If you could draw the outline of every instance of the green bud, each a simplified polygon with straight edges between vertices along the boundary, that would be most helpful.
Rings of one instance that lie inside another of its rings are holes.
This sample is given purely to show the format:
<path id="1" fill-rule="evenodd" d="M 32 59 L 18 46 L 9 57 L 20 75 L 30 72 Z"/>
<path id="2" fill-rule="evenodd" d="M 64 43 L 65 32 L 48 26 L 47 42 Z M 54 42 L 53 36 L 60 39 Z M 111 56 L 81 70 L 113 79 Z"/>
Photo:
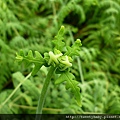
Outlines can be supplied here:
<path id="1" fill-rule="evenodd" d="M 72 62 L 72 58 L 67 56 L 68 55 L 60 57 L 59 62 L 60 60 L 60 66 L 59 66 L 61 71 L 63 71 L 68 68 L 72 66 L 72 63 L 70 63 L 70 59 Z"/>
<path id="2" fill-rule="evenodd" d="M 53 64 L 55 66 L 57 64 L 59 64 L 58 58 L 63 55 L 61 52 L 58 54 L 54 54 L 51 50 L 49 53 L 50 58 L 48 64 L 48 65 Z"/>
<path id="3" fill-rule="evenodd" d="M 72 65 L 69 61 L 69 59 L 67 55 L 62 57 L 60 62 L 65 65 L 69 67 L 73 66 Z"/>
<path id="4" fill-rule="evenodd" d="M 77 44 L 79 44 L 79 46 L 82 46 L 81 40 L 79 39 L 78 39 L 74 42 Z"/>

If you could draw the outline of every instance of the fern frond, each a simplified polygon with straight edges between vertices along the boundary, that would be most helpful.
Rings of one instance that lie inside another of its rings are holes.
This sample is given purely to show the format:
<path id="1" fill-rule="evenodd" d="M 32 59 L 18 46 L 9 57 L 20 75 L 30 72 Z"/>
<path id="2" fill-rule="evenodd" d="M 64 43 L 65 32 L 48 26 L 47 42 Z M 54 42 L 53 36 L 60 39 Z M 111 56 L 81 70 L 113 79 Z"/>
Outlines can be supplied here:
<path id="1" fill-rule="evenodd" d="M 112 1 L 106 1 L 108 0 L 104 1 L 104 0 L 100 2 L 99 5 L 101 7 L 111 7 L 112 6 L 118 10 L 120 10 L 120 6 L 116 1 L 110 0 Z"/>
<path id="2" fill-rule="evenodd" d="M 81 42 L 78 38 L 73 45 L 71 47 L 67 46 L 67 52 L 64 54 L 70 56 L 71 57 L 75 55 L 78 55 L 79 56 L 80 47 L 82 46 Z"/>
<path id="3" fill-rule="evenodd" d="M 28 80 L 24 82 L 23 85 L 23 89 L 29 91 L 29 94 L 33 96 L 34 96 L 34 97 L 37 101 L 39 94 L 39 90 L 32 81 Z M 14 84 L 15 82 L 16 80 L 19 84 L 23 79 L 24 81 L 24 76 L 19 72 L 17 72 L 12 75 Z"/>
<path id="4" fill-rule="evenodd" d="M 85 13 L 83 7 L 80 5 L 75 5 L 75 11 L 79 16 L 79 24 L 84 22 L 86 19 Z"/>
<path id="5" fill-rule="evenodd" d="M 86 17 L 82 6 L 77 3 L 79 1 L 74 1 L 72 0 L 68 2 L 67 5 L 62 6 L 62 8 L 61 8 L 59 13 L 58 16 L 58 21 L 61 26 L 61 24 L 64 20 L 66 16 L 67 18 L 67 14 L 68 15 L 72 12 L 74 11 L 78 16 L 79 18 L 79 23 L 81 23 L 85 21 Z"/>
<path id="6" fill-rule="evenodd" d="M 73 79 L 75 78 L 74 75 L 69 72 L 65 72 L 63 73 L 59 76 L 60 77 L 56 79 L 55 84 L 59 84 L 65 81 L 66 81 L 66 89 L 71 89 L 71 90 L 75 97 L 78 104 L 79 105 L 81 106 L 81 102 L 80 89 L 78 86 L 78 85 L 80 83 L 75 80 Z"/>
<path id="7" fill-rule="evenodd" d="M 113 14 L 117 14 L 115 15 L 119 14 L 119 11 L 112 7 L 110 8 L 109 8 L 104 12 L 107 14 L 111 14 L 109 15 Z"/>
<path id="8" fill-rule="evenodd" d="M 61 40 L 65 39 L 63 38 L 64 32 L 64 26 L 62 26 L 58 32 L 59 33 L 55 36 L 55 40 L 52 41 L 55 46 L 55 48 L 61 51 L 63 50 L 65 43 Z"/>
<path id="9" fill-rule="evenodd" d="M 25 65 L 28 66 L 32 64 L 36 65 L 35 66 L 32 71 L 32 75 L 35 75 L 45 62 L 45 61 L 42 56 L 38 51 L 35 51 L 35 56 L 34 58 L 33 54 L 31 50 L 29 51 L 27 56 L 25 56 L 24 52 L 21 50 L 19 54 L 17 54 L 16 59 L 17 59 L 19 63 L 24 62 Z"/>

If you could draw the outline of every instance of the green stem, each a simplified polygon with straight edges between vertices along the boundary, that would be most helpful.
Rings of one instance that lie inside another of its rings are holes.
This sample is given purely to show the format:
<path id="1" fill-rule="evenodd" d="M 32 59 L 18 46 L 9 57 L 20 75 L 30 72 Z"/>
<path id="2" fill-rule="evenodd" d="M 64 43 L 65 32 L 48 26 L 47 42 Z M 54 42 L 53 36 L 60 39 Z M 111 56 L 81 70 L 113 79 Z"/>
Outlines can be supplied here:
<path id="1" fill-rule="evenodd" d="M 18 85 L 8 97 L 1 105 L 0 108 L 2 108 L 9 100 L 15 93 L 19 88 L 31 75 L 31 73 L 29 74 L 24 78 L 25 79 L 21 81 Z"/>
<path id="2" fill-rule="evenodd" d="M 39 98 L 38 105 L 37 109 L 36 114 L 42 114 L 42 110 L 46 96 L 47 92 L 51 79 L 52 76 L 55 69 L 55 67 L 51 66 L 46 78 L 42 89 L 41 94 Z M 40 120 L 39 119 L 36 115 L 36 120 Z"/>

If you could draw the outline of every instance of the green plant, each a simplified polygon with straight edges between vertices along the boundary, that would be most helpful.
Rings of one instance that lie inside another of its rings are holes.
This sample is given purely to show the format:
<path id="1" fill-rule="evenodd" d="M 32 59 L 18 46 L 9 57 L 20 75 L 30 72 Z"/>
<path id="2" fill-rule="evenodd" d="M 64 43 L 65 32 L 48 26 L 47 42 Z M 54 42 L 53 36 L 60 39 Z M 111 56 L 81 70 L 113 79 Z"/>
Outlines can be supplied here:
<path id="1" fill-rule="evenodd" d="M 65 25 L 68 31 L 65 31 L 64 39 L 67 46 L 71 46 L 76 38 L 81 38 L 83 46 L 81 48 L 80 52 L 80 56 L 71 63 L 74 64 L 70 70 L 71 74 L 72 72 L 79 83 L 81 90 L 82 103 L 82 107 L 80 107 L 75 103 L 74 99 L 71 99 L 72 95 L 70 91 L 64 88 L 64 83 L 60 84 L 59 86 L 55 84 L 54 80 L 59 77 L 59 74 L 54 74 L 51 79 L 50 87 L 48 93 L 45 104 L 44 103 L 43 113 L 48 114 L 52 113 L 73 114 L 80 113 L 78 114 L 91 113 L 95 114 L 98 113 L 105 113 L 109 114 L 120 113 L 120 70 L 119 72 L 120 64 L 120 0 L 43 0 L 45 1 L 37 0 L 24 1 L 18 0 L 0 0 L 0 11 L 1 15 L 0 20 L 0 84 L 0 106 L 6 101 L 8 97 L 33 69 L 33 64 L 29 67 L 24 66 L 24 64 L 20 65 L 15 61 L 16 52 L 23 50 L 25 55 L 29 50 L 40 52 L 43 58 L 45 52 L 49 53 L 53 47 L 51 41 L 56 34 L 58 30 L 61 25 Z M 42 66 L 38 72 L 35 76 L 31 76 L 30 78 L 25 80 L 19 88 L 0 110 L 0 113 L 5 114 L 24 114 L 22 113 L 31 114 L 35 114 L 37 104 L 39 95 L 43 86 L 43 82 L 46 78 L 49 68 Z M 62 53 L 65 53 L 65 49 L 64 49 Z M 54 49 L 52 52 L 54 53 Z"/>
<path id="2" fill-rule="evenodd" d="M 58 74 L 60 74 L 58 78 L 55 80 L 55 84 L 59 84 L 66 81 L 66 89 L 68 89 L 70 88 L 75 97 L 78 104 L 79 105 L 81 106 L 81 102 L 80 89 L 78 86 L 79 82 L 75 80 L 75 79 L 74 75 L 70 72 L 70 68 L 72 65 L 72 63 L 70 63 L 74 60 L 72 59 L 75 55 L 79 55 L 80 48 L 81 44 L 81 42 L 78 38 L 75 42 L 71 47 L 69 46 L 65 46 L 65 42 L 63 40 L 64 30 L 64 26 L 62 26 L 58 33 L 53 41 L 54 47 L 53 51 L 51 51 L 48 53 L 44 53 L 44 57 L 37 51 L 35 51 L 35 58 L 31 50 L 29 51 L 27 56 L 23 54 L 25 53 L 22 51 L 18 54 L 17 55 L 16 59 L 17 59 L 19 63 L 24 62 L 26 66 L 28 66 L 32 64 L 34 64 L 33 72 L 30 74 L 35 75 L 38 71 L 43 65 L 50 68 L 43 86 L 39 100 L 38 105 L 37 112 L 35 113 L 39 114 L 43 113 L 42 112 L 43 105 L 44 103 L 48 88 L 51 78 L 54 72 L 54 71 Z"/>

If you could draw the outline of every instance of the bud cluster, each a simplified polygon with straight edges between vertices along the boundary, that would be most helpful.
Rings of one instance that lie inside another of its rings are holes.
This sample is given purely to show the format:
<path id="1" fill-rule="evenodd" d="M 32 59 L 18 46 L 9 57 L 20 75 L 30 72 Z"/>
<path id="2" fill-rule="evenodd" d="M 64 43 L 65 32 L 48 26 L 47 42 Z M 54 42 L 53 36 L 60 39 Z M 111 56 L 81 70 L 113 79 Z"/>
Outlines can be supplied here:
<path id="1" fill-rule="evenodd" d="M 53 65 L 54 67 L 58 67 L 60 71 L 63 71 L 72 66 L 72 63 L 71 62 L 73 61 L 72 58 L 66 55 L 65 55 L 58 50 L 56 48 L 53 53 L 51 50 L 49 53 L 49 60 L 48 65 Z"/>

